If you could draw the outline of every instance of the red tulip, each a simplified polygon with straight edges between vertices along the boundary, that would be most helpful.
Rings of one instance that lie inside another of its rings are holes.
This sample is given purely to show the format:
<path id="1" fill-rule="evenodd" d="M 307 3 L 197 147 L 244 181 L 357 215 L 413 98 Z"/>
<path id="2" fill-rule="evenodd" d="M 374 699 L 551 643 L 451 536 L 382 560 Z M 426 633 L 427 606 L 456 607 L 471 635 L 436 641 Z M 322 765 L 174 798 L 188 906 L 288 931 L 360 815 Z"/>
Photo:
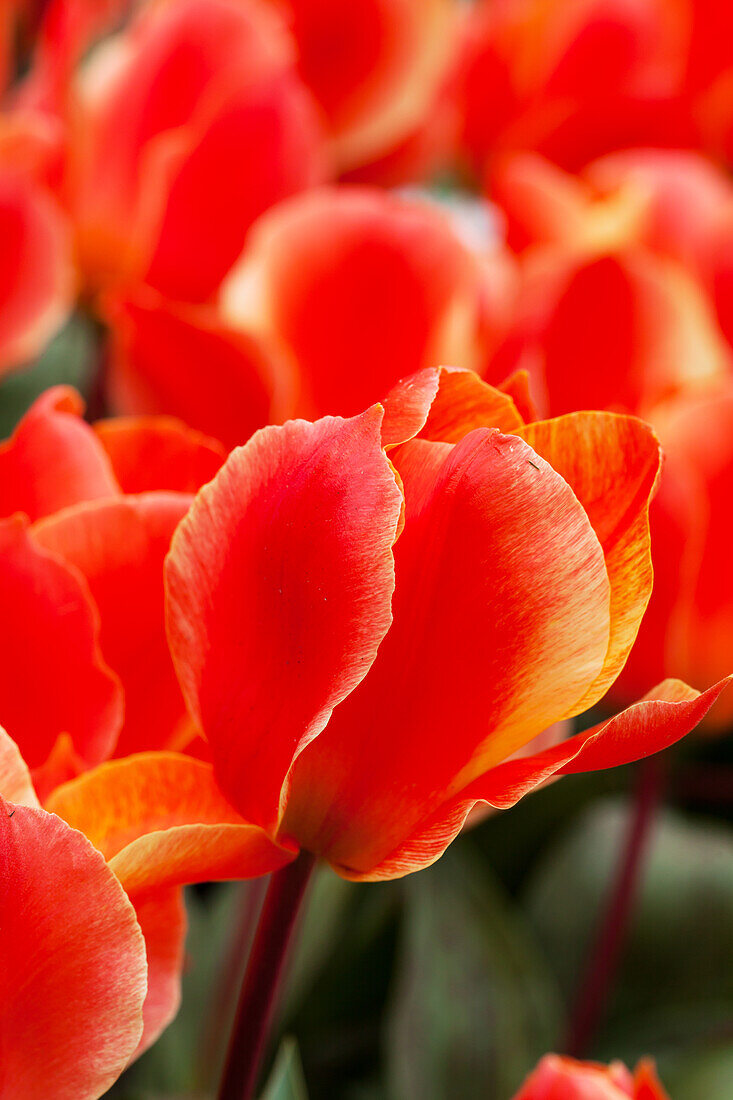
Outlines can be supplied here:
<path id="1" fill-rule="evenodd" d="M 340 169 L 353 169 L 386 154 L 425 120 L 444 74 L 456 40 L 457 8 L 448 0 L 352 0 L 347 5 L 338 0 L 270 0 L 287 19 L 297 44 L 299 73 L 323 110 L 331 136 L 332 155 Z"/>
<path id="2" fill-rule="evenodd" d="M 647 509 L 659 468 L 659 448 L 650 429 L 634 419 L 599 413 L 579 414 L 525 427 L 512 400 L 466 372 L 425 371 L 397 387 L 385 404 L 348 419 L 331 418 L 264 429 L 233 453 L 178 527 L 167 563 L 168 627 L 173 657 L 191 712 L 207 736 L 221 788 L 246 819 L 327 860 L 346 878 L 393 878 L 429 864 L 443 852 L 477 802 L 505 808 L 554 774 L 618 765 L 659 750 L 689 731 L 719 695 L 722 683 L 700 695 L 677 681 L 666 682 L 629 710 L 542 753 L 506 760 L 551 723 L 585 710 L 604 694 L 626 660 L 651 589 Z"/>
<path id="3" fill-rule="evenodd" d="M 81 419 L 82 404 L 73 390 L 59 387 L 44 394 L 21 421 L 11 439 L 0 446 L 0 518 L 0 584 L 5 633 L 2 668 L 2 720 L 12 729 L 43 790 L 68 774 L 102 761 L 112 753 L 182 744 L 189 726 L 167 649 L 163 617 L 162 564 L 173 530 L 191 503 L 191 494 L 217 471 L 225 451 L 217 444 L 170 419 L 144 418 L 103 422 L 93 429 Z"/>
<path id="4" fill-rule="evenodd" d="M 25 766 L 8 736 L 0 731 L 0 921 L 3 931 L 0 941 L 0 1087 L 4 1100 L 28 1100 L 42 1096 L 54 1100 L 95 1100 L 112 1085 L 135 1052 L 142 1033 L 142 1011 L 146 990 L 146 957 L 143 937 L 133 908 L 114 873 L 85 837 L 39 806 Z"/>
<path id="5" fill-rule="evenodd" d="M 351 415 L 389 389 L 401 376 L 446 360 L 467 367 L 478 365 L 489 335 L 500 332 L 507 309 L 509 274 L 498 251 L 482 261 L 462 243 L 446 215 L 433 204 L 364 188 L 319 189 L 284 203 L 265 216 L 254 228 L 247 248 L 222 288 L 224 318 L 276 345 L 293 369 L 299 391 L 296 412 L 307 417 L 325 412 Z"/>
<path id="6" fill-rule="evenodd" d="M 262 4 L 240 0 L 185 0 L 145 5 L 127 29 L 98 47 L 78 77 L 70 122 L 69 155 L 64 190 L 76 227 L 78 256 L 88 289 L 144 282 L 174 299 L 195 302 L 210 298 L 227 269 L 241 251 L 249 224 L 270 204 L 321 179 L 323 168 L 319 125 L 314 104 L 297 76 L 292 45 L 282 22 Z"/>
<path id="7" fill-rule="evenodd" d="M 555 1055 L 547 1055 L 528 1078 L 513 1100 L 626 1100 L 630 1097 L 634 1100 L 670 1100 L 657 1077 L 653 1065 L 648 1062 L 641 1062 L 633 1075 L 620 1063 L 614 1063 L 607 1067 L 594 1063 L 583 1063 Z"/>

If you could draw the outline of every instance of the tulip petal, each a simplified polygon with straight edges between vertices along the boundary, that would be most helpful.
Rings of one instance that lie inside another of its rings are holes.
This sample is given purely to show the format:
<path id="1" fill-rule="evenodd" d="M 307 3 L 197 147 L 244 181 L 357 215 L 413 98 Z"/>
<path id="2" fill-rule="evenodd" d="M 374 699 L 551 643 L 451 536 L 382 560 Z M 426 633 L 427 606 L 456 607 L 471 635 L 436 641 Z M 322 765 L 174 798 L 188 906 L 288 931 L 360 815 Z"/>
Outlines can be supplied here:
<path id="1" fill-rule="evenodd" d="M 54 1100 L 96 1100 L 118 1078 L 139 1042 L 146 985 L 146 960 L 143 938 L 132 906 L 116 878 L 87 839 L 53 816 L 35 808 L 11 805 L 0 798 L 0 1006 L 0 1078 L 3 1100 L 22 1100 L 53 1095 Z"/>
<path id="2" fill-rule="evenodd" d="M 168 625 L 172 655 L 191 713 L 205 731 L 222 788 L 247 819 L 268 828 L 278 823 L 283 785 L 294 758 L 324 728 L 334 707 L 365 677 L 391 621 L 390 605 L 394 582 L 392 548 L 403 499 L 380 443 L 382 409 L 377 406 L 352 419 L 326 418 L 314 424 L 297 421 L 259 431 L 245 447 L 236 449 L 211 484 L 203 488 L 175 536 L 167 563 Z"/>
<path id="3" fill-rule="evenodd" d="M 30 769 L 44 764 L 60 733 L 68 733 L 78 754 L 88 763 L 97 763 L 113 750 L 122 717 L 122 702 L 119 682 L 104 662 L 99 648 L 97 613 L 85 582 L 75 570 L 37 545 L 20 516 L 0 522 L 0 613 L 2 618 L 4 643 L 0 665 L 0 720 L 14 735 Z"/>
<path id="4" fill-rule="evenodd" d="M 634 418 L 596 412 L 572 414 L 552 420 L 532 424 L 517 431 L 569 484 L 583 506 L 603 548 L 611 589 L 611 637 L 603 669 L 578 705 L 578 712 L 591 707 L 615 680 L 628 657 L 651 593 L 653 580 L 649 530 L 649 505 L 661 467 L 661 451 L 653 431 L 643 422 Z"/>
<path id="5" fill-rule="evenodd" d="M 493 427 L 505 432 L 513 432 L 524 424 L 512 398 L 485 382 L 473 371 L 456 368 L 441 367 L 426 369 L 399 382 L 391 390 L 384 402 L 385 412 L 382 435 L 384 446 L 402 443 L 415 436 L 439 442 L 457 443 L 470 431 L 479 427 Z"/>
<path id="6" fill-rule="evenodd" d="M 66 386 L 57 386 L 45 391 L 36 401 L 20 422 L 11 438 L 0 445 L 0 517 L 23 511 L 32 521 L 79 501 L 117 495 L 120 490 L 109 460 L 90 427 L 82 420 L 83 403 L 77 392 Z"/>
<path id="7" fill-rule="evenodd" d="M 119 417 L 94 423 L 94 430 L 110 460 L 116 478 L 124 493 L 137 494 L 155 490 L 165 490 L 193 493 L 213 477 L 223 462 L 226 452 L 221 443 L 194 430 L 174 417 Z"/>
<path id="8" fill-rule="evenodd" d="M 19 805 L 33 806 L 38 807 L 39 803 L 33 785 L 29 770 L 19 751 L 18 747 L 5 731 L 0 728 L 0 797 Z"/>
<path id="9" fill-rule="evenodd" d="M 134 1057 L 138 1057 L 152 1045 L 176 1015 L 181 1002 L 181 979 L 184 963 L 184 950 L 187 922 L 182 890 L 179 886 L 152 891 L 132 900 L 145 941 L 148 970 L 148 988 L 143 1010 L 143 1033 Z"/>
<path id="10" fill-rule="evenodd" d="M 609 585 L 600 545 L 584 511 L 566 482 L 521 439 L 480 428 L 455 446 L 414 439 L 401 447 L 395 462 L 405 488 L 406 524 L 395 549 L 396 581 L 392 626 L 364 683 L 335 710 L 329 725 L 296 762 L 284 831 L 339 866 L 365 872 L 383 860 L 433 810 L 474 778 L 569 712 L 599 672 L 607 650 L 609 634 Z"/>
<path id="11" fill-rule="evenodd" d="M 116 748 L 117 756 L 144 749 L 168 747 L 187 716 L 166 643 L 163 602 L 163 563 L 175 528 L 188 509 L 192 498 L 184 493 L 155 492 L 82 504 L 39 522 L 32 530 L 38 544 L 62 559 L 84 576 L 101 617 L 100 642 L 105 659 L 121 680 L 125 695 L 125 720 Z"/>
<path id="12" fill-rule="evenodd" d="M 422 823 L 409 839 L 369 873 L 358 875 L 339 869 L 345 877 L 368 880 L 396 878 L 429 865 L 439 858 L 461 829 L 476 804 L 484 802 L 498 809 L 507 809 L 554 776 L 614 767 L 630 763 L 663 750 L 690 732 L 703 718 L 733 677 L 728 677 L 701 694 L 679 680 L 667 680 L 650 691 L 645 698 L 612 718 L 538 754 L 504 762 L 488 771 Z"/>
<path id="13" fill-rule="evenodd" d="M 244 821 L 219 792 L 211 766 L 183 755 L 162 752 L 138 754 L 107 763 L 56 789 L 47 801 L 47 808 L 84 833 L 105 857 L 128 893 L 135 898 L 148 891 L 192 882 L 254 877 L 277 869 L 293 859 L 296 851 L 273 842 L 261 829 Z"/>
<path id="14" fill-rule="evenodd" d="M 645 1059 L 637 1066 L 634 1076 L 634 1083 L 633 1100 L 670 1100 L 669 1096 L 659 1080 L 654 1063 Z"/>

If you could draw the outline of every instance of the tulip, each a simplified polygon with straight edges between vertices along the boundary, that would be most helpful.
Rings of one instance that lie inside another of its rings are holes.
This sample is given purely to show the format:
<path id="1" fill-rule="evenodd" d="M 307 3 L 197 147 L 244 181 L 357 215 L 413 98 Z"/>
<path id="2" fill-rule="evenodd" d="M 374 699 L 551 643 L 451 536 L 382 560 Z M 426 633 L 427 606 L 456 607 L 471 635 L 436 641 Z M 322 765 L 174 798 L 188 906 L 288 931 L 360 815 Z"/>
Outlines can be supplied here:
<path id="1" fill-rule="evenodd" d="M 42 1096 L 52 1100 L 95 1100 L 112 1085 L 134 1053 L 142 1033 L 142 1011 L 146 990 L 146 958 L 144 941 L 134 910 L 116 876 L 86 838 L 53 815 L 40 808 L 22 760 L 7 735 L 0 732 L 0 910 L 3 933 L 0 939 L 0 1089 L 5 1100 L 27 1100 Z"/>
<path id="2" fill-rule="evenodd" d="M 505 808 L 550 776 L 629 762 L 667 746 L 696 725 L 722 689 L 722 683 L 702 694 L 670 680 L 621 715 L 542 752 L 506 761 L 547 726 L 588 709 L 613 684 L 630 650 L 652 587 L 647 511 L 659 468 L 659 447 L 650 429 L 632 418 L 590 412 L 524 426 L 512 399 L 465 372 L 426 371 L 396 388 L 384 404 L 359 415 L 265 429 L 232 454 L 177 529 L 167 562 L 168 631 L 174 663 L 194 721 L 206 734 L 221 789 L 247 820 L 326 860 L 344 877 L 369 880 L 402 876 L 438 859 L 477 802 Z"/>
<path id="3" fill-rule="evenodd" d="M 276 870 L 292 859 L 294 853 L 245 821 L 221 798 L 209 764 L 172 752 L 148 752 L 112 761 L 56 788 L 40 807 L 31 777 L 15 743 L 0 730 L 0 792 L 1 826 L 4 832 L 0 874 L 8 876 L 3 896 L 15 896 L 3 918 L 7 989 L 2 1018 L 3 1084 L 10 1100 L 43 1095 L 55 1100 L 100 1096 L 130 1060 L 151 1045 L 178 1010 L 186 923 L 181 887 L 188 883 L 226 878 L 250 878 Z M 38 943 L 47 951 L 48 964 L 38 966 Z M 16 887 L 27 875 L 32 881 L 25 891 Z M 58 1062 L 58 1080 L 50 1070 Z M 52 1040 L 52 1059 L 46 1055 Z"/>
<path id="4" fill-rule="evenodd" d="M 221 305 L 224 320 L 279 347 L 284 360 L 290 363 L 299 391 L 291 413 L 310 417 L 326 413 L 352 415 L 386 391 L 404 375 L 446 360 L 468 368 L 479 364 L 492 338 L 498 339 L 512 298 L 512 273 L 499 249 L 480 259 L 463 243 L 446 213 L 428 201 L 386 194 L 376 189 L 351 187 L 318 189 L 279 205 L 254 226 L 247 247 L 222 286 Z"/>
<path id="5" fill-rule="evenodd" d="M 583 1063 L 555 1055 L 548 1055 L 539 1062 L 513 1100 L 626 1100 L 630 1097 L 634 1100 L 670 1100 L 658 1079 L 653 1065 L 647 1061 L 640 1062 L 633 1076 L 622 1063 L 616 1062 L 607 1067 L 594 1063 Z"/>
<path id="6" fill-rule="evenodd" d="M 43 794 L 62 779 L 111 756 L 145 748 L 181 747 L 192 734 L 166 645 L 163 615 L 163 561 L 173 530 L 191 503 L 192 495 L 218 468 L 224 455 L 223 447 L 168 418 L 138 418 L 101 422 L 92 428 L 81 419 L 83 404 L 73 390 L 61 386 L 44 393 L 22 419 L 11 439 L 0 445 L 0 518 L 0 599 L 6 628 L 2 667 L 2 720 L 13 732 Z"/>

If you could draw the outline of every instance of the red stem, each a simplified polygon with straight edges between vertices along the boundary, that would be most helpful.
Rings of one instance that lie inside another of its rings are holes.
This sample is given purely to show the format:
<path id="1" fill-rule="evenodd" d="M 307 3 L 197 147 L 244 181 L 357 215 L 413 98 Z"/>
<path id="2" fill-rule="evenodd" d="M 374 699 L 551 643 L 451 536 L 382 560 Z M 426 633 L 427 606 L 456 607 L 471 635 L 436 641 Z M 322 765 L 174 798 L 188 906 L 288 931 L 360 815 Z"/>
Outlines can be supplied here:
<path id="1" fill-rule="evenodd" d="M 290 940 L 315 862 L 314 856 L 303 852 L 296 860 L 272 875 L 243 982 L 224 1072 L 217 1100 L 252 1100 L 275 1006 L 275 1001 Z"/>
<path id="2" fill-rule="evenodd" d="M 657 808 L 661 800 L 665 768 L 663 758 L 657 755 L 644 759 L 639 768 L 633 811 L 607 904 L 589 953 L 583 977 L 579 985 L 565 1046 L 567 1053 L 576 1057 L 584 1056 L 603 1017 L 626 937 L 629 921 L 640 881 L 644 858 Z"/>

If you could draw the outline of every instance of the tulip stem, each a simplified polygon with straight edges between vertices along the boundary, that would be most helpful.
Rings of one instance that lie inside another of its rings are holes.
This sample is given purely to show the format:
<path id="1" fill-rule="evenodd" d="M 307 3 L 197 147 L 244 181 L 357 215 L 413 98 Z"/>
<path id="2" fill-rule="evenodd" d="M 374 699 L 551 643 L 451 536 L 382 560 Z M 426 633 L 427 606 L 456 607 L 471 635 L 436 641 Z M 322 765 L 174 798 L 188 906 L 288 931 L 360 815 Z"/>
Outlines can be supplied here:
<path id="1" fill-rule="evenodd" d="M 576 1057 L 584 1056 L 603 1017 L 621 955 L 643 868 L 644 858 L 651 835 L 655 815 L 663 794 L 665 769 L 665 760 L 658 754 L 647 758 L 640 764 L 631 817 L 607 904 L 591 947 L 575 1000 L 565 1046 L 566 1053 Z"/>
<path id="2" fill-rule="evenodd" d="M 243 981 L 224 1071 L 217 1100 L 251 1100 L 255 1090 L 289 944 L 315 863 L 315 857 L 303 852 L 291 863 L 272 875 L 265 899 Z"/>

